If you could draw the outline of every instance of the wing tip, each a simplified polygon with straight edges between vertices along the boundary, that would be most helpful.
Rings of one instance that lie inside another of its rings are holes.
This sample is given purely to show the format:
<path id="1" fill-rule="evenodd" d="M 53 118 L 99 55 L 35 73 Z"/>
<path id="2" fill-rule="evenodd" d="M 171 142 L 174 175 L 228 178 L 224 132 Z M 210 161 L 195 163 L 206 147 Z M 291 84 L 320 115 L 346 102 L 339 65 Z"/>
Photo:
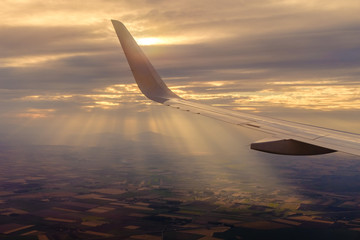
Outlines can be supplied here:
<path id="1" fill-rule="evenodd" d="M 115 29 L 121 28 L 125 28 L 125 25 L 120 21 L 113 19 L 111 19 L 111 21 Z"/>
<path id="2" fill-rule="evenodd" d="M 117 24 L 122 24 L 123 26 L 123 23 L 121 21 L 113 19 L 111 19 L 111 21 L 114 25 L 114 23 L 116 24 L 119 23 Z"/>

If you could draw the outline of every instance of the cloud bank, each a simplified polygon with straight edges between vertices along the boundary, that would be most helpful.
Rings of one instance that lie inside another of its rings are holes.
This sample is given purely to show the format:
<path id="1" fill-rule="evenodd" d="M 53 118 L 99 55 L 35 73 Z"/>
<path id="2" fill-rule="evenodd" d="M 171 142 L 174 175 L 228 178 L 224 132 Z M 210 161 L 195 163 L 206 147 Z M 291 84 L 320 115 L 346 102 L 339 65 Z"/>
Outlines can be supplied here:
<path id="1" fill-rule="evenodd" d="M 105 114 L 145 111 L 150 109 L 149 103 L 138 91 L 109 19 L 117 19 L 123 21 L 136 38 L 156 38 L 161 40 L 159 45 L 142 46 L 144 50 L 169 86 L 181 96 L 234 109 L 263 113 L 297 109 L 335 112 L 334 116 L 340 112 L 352 115 L 360 110 L 360 43 L 359 11 L 360 7 L 359 1 L 323 1 L 319 0 L 305 1 L 290 0 L 276 1 L 190 1 L 186 0 L 173 2 L 158 0 L 117 1 L 113 0 L 99 1 L 91 0 L 84 3 L 69 1 L 46 2 L 34 0 L 1 1 L 0 53 L 0 117 L 10 122 L 16 119 L 48 119 L 56 117 L 70 117 L 75 113 L 87 114 L 98 111 Z"/>

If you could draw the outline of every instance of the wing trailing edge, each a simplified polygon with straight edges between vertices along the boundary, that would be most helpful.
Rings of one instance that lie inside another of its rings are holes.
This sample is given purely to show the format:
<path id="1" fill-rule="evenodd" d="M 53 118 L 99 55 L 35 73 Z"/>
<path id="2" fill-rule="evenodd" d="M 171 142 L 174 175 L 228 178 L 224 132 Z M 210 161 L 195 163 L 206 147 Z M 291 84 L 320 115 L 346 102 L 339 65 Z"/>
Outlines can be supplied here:
<path id="1" fill-rule="evenodd" d="M 125 26 L 120 22 L 116 20 L 111 20 L 118 37 L 136 82 L 144 95 L 150 99 L 168 106 L 213 118 L 219 120 L 270 134 L 274 139 L 261 140 L 251 144 L 251 149 L 271 153 L 287 155 L 313 155 L 330 153 L 338 151 L 360 156 L 360 135 L 319 127 L 287 121 L 233 111 L 194 102 L 182 99 L 170 90 L 163 81 Z"/>

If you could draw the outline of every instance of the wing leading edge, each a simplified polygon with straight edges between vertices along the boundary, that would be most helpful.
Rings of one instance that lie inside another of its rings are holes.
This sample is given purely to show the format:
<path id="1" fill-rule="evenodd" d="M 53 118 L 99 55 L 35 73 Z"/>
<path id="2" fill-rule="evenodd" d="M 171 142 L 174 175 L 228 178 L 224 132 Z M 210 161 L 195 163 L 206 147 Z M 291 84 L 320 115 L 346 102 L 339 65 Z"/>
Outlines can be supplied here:
<path id="1" fill-rule="evenodd" d="M 125 26 L 120 21 L 112 20 L 113 25 L 125 54 L 134 77 L 142 93 L 150 99 L 168 106 L 202 115 L 223 121 L 271 134 L 272 138 L 268 139 L 264 139 L 251 144 L 251 149 L 266 152 L 287 155 L 313 155 L 329 153 L 339 151 L 355 155 L 360 156 L 360 135 L 356 134 L 303 124 L 238 112 L 202 104 L 182 99 L 170 90 L 163 81 Z"/>

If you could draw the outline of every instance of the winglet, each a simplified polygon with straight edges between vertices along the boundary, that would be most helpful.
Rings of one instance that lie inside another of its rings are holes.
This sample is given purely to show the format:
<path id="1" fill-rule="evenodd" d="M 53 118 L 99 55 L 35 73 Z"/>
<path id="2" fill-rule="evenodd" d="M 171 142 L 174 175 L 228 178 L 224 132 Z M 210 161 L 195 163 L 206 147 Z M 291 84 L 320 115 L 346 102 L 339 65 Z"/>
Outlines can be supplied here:
<path id="1" fill-rule="evenodd" d="M 132 72 L 136 82 L 137 82 L 138 86 L 144 95 L 150 99 L 162 103 L 167 100 L 173 98 L 180 98 L 168 88 L 145 55 L 132 36 L 126 28 L 122 22 L 115 20 L 111 20 L 120 42 L 123 49 Z"/>

